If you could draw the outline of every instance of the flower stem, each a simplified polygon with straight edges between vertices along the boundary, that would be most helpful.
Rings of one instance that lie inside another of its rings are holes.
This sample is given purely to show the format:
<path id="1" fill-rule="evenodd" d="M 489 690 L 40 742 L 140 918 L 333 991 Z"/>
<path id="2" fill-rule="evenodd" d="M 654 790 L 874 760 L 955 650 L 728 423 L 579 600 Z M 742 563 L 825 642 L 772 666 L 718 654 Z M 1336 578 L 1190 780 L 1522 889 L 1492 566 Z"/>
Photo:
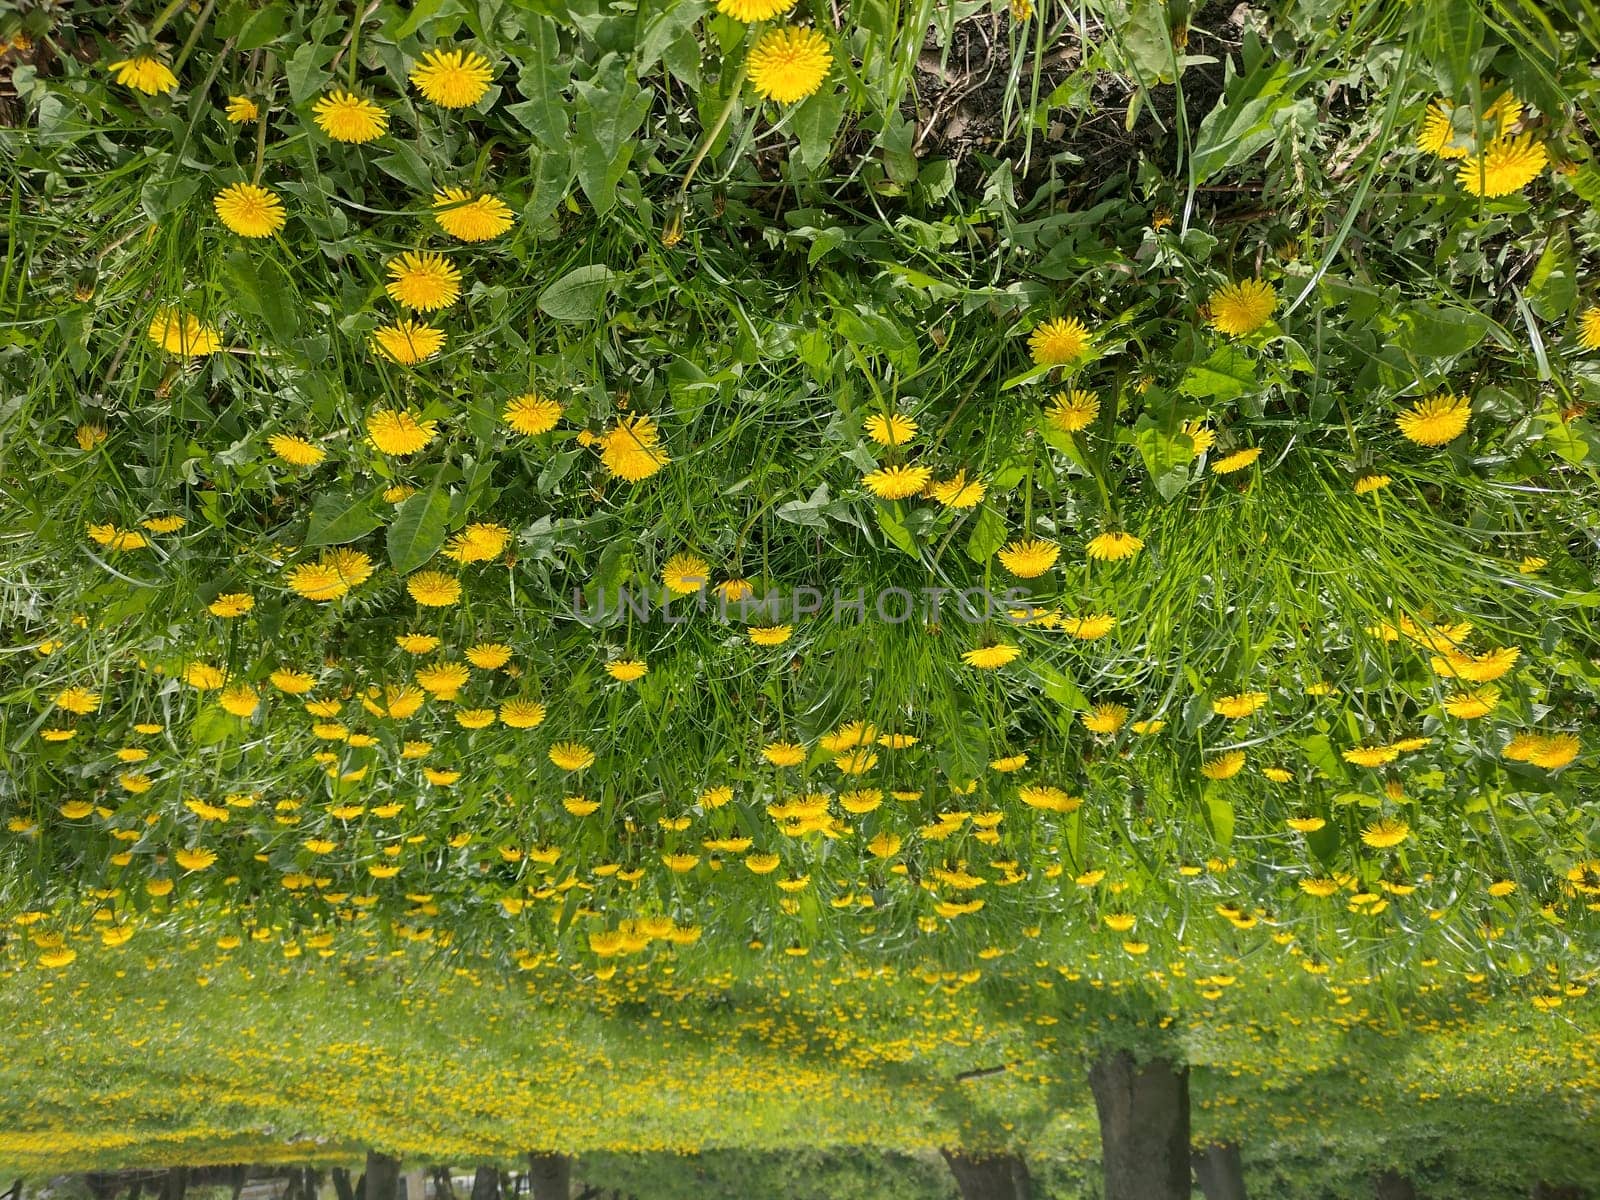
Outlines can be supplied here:
<path id="1" fill-rule="evenodd" d="M 680 186 L 680 196 L 686 193 L 697 170 L 726 125 L 739 98 L 748 68 L 748 60 L 740 68 L 732 84 L 728 98 L 722 109 L 703 141 L 690 165 Z"/>

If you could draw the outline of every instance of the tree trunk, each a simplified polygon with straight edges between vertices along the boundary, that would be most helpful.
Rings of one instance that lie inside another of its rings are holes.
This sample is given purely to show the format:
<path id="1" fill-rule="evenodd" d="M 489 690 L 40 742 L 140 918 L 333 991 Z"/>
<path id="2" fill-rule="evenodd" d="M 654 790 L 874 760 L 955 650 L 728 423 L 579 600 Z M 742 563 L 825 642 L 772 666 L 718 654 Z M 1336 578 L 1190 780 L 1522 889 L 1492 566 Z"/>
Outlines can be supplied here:
<path id="1" fill-rule="evenodd" d="M 1205 1200 L 1247 1200 L 1240 1148 L 1235 1142 L 1209 1144 L 1194 1160 L 1195 1174 Z"/>
<path id="2" fill-rule="evenodd" d="M 529 1153 L 529 1180 L 532 1200 L 570 1200 L 571 1188 L 571 1158 L 561 1153 L 534 1151 Z"/>
<path id="3" fill-rule="evenodd" d="M 961 1150 L 940 1149 L 955 1179 L 962 1200 L 1030 1200 L 1031 1184 L 1025 1162 L 1018 1154 L 1004 1154 L 985 1157 L 969 1156 Z"/>
<path id="4" fill-rule="evenodd" d="M 166 1173 L 162 1190 L 162 1200 L 185 1200 L 188 1183 L 189 1172 L 187 1167 L 171 1167 Z"/>
<path id="5" fill-rule="evenodd" d="M 229 1169 L 229 1174 L 232 1196 L 232 1200 L 239 1200 L 248 1177 L 248 1168 L 242 1164 L 236 1164 Z"/>
<path id="6" fill-rule="evenodd" d="M 1408 1177 L 1393 1169 L 1388 1169 L 1378 1176 L 1375 1182 L 1377 1200 L 1416 1200 L 1416 1193 L 1414 1185 Z"/>
<path id="7" fill-rule="evenodd" d="M 494 1165 L 480 1165 L 476 1168 L 471 1193 L 471 1200 L 499 1200 L 499 1173 Z"/>
<path id="8" fill-rule="evenodd" d="M 1188 1200 L 1191 1193 L 1190 1122 L 1187 1068 L 1175 1068 L 1171 1061 L 1157 1060 L 1140 1067 L 1128 1051 L 1104 1051 L 1090 1071 L 1090 1084 L 1096 1103 L 1102 1142 L 1105 1200 Z"/>
<path id="9" fill-rule="evenodd" d="M 366 1168 L 358 1188 L 364 1195 L 364 1200 L 397 1200 L 400 1178 L 400 1160 L 369 1149 L 367 1154 Z"/>
<path id="10" fill-rule="evenodd" d="M 355 1200 L 355 1193 L 351 1183 L 349 1171 L 345 1168 L 337 1167 L 331 1169 L 331 1175 L 337 1200 Z M 234 1200 L 238 1200 L 238 1195 L 236 1191 Z"/>

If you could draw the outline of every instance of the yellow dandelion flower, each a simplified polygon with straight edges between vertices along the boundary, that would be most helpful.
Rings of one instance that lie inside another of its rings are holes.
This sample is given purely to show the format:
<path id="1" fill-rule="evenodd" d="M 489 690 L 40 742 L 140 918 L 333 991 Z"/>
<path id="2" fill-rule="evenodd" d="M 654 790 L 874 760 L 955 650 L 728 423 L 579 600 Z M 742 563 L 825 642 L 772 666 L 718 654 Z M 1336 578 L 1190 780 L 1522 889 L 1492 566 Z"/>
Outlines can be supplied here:
<path id="1" fill-rule="evenodd" d="M 717 11 L 736 20 L 747 24 L 769 20 L 787 12 L 794 7 L 796 0 L 716 0 Z"/>
<path id="2" fill-rule="evenodd" d="M 149 337 L 167 353 L 185 357 L 202 357 L 215 353 L 221 346 L 220 334 L 215 327 L 201 322 L 197 317 L 169 308 L 160 308 L 148 329 Z"/>
<path id="3" fill-rule="evenodd" d="M 466 729 L 473 730 L 485 728 L 493 724 L 496 718 L 496 711 L 491 708 L 470 708 L 457 710 L 454 715 L 457 724 Z"/>
<path id="4" fill-rule="evenodd" d="M 864 427 L 869 437 L 879 445 L 894 446 L 906 444 L 915 436 L 918 427 L 915 421 L 898 413 L 883 414 L 874 412 L 865 419 Z"/>
<path id="5" fill-rule="evenodd" d="M 224 618 L 237 618 L 250 612 L 255 606 L 254 597 L 248 593 L 221 593 L 207 607 L 210 614 Z"/>
<path id="6" fill-rule="evenodd" d="M 618 682 L 631 683 L 643 678 L 649 671 L 648 664 L 643 660 L 635 658 L 623 658 L 606 663 L 604 668 L 609 676 Z"/>
<path id="7" fill-rule="evenodd" d="M 1600 305 L 1590 305 L 1583 310 L 1579 318 L 1579 343 L 1582 349 L 1589 351 L 1600 349 Z"/>
<path id="8" fill-rule="evenodd" d="M 1479 683 L 1493 682 L 1508 673 L 1520 656 L 1520 648 L 1513 646 L 1493 649 L 1476 655 L 1456 650 L 1448 650 L 1442 655 L 1435 655 L 1430 658 L 1431 669 L 1437 674 L 1468 682 Z"/>
<path id="9" fill-rule="evenodd" d="M 326 457 L 326 451 L 307 439 L 294 435 L 279 433 L 270 436 L 267 441 L 269 448 L 275 456 L 288 465 L 300 467 L 312 467 L 320 464 Z"/>
<path id="10" fill-rule="evenodd" d="M 788 26 L 764 33 L 749 53 L 747 64 L 748 77 L 758 96 L 785 104 L 792 103 L 818 91 L 833 62 L 827 39 L 816 29 Z"/>
<path id="11" fill-rule="evenodd" d="M 343 90 L 335 90 L 320 98 L 313 107 L 314 121 L 327 136 L 336 141 L 352 143 L 365 143 L 381 137 L 387 131 L 388 117 L 383 108 L 374 101 Z"/>
<path id="12" fill-rule="evenodd" d="M 1204 777 L 1214 780 L 1226 780 L 1238 774 L 1246 763 L 1246 753 L 1241 750 L 1231 750 L 1209 757 L 1202 763 L 1201 772 Z"/>
<path id="13" fill-rule="evenodd" d="M 1416 403 L 1408 410 L 1397 417 L 1396 423 L 1402 435 L 1414 443 L 1429 447 L 1444 446 L 1457 437 L 1467 428 L 1470 416 L 1470 405 L 1467 399 L 1447 393 L 1440 393 Z"/>
<path id="14" fill-rule="evenodd" d="M 315 678 L 309 674 L 290 668 L 280 667 L 272 672 L 267 679 L 278 691 L 291 695 L 302 695 L 311 691 L 315 685 Z"/>
<path id="15" fill-rule="evenodd" d="M 1097 393 L 1082 389 L 1073 389 L 1070 393 L 1065 391 L 1059 392 L 1053 397 L 1045 414 L 1046 421 L 1055 429 L 1068 433 L 1078 432 L 1090 426 L 1098 417 L 1101 405 Z"/>
<path id="16" fill-rule="evenodd" d="M 1097 613 L 1080 616 L 1069 616 L 1060 618 L 1059 627 L 1070 636 L 1082 640 L 1095 640 L 1105 636 L 1114 628 L 1118 618 L 1109 613 Z"/>
<path id="17" fill-rule="evenodd" d="M 489 193 L 473 194 L 462 188 L 449 187 L 435 193 L 432 204 L 435 220 L 446 234 L 463 242 L 478 242 L 494 239 L 509 230 L 515 222 L 512 211 L 506 203 Z"/>
<path id="18" fill-rule="evenodd" d="M 510 529 L 497 523 L 475 522 L 451 537 L 443 551 L 444 555 L 460 563 L 490 561 L 500 557 L 504 551 L 510 536 Z"/>
<path id="19" fill-rule="evenodd" d="M 386 269 L 390 278 L 385 287 L 387 293 L 398 305 L 420 311 L 429 311 L 446 308 L 455 304 L 460 295 L 461 273 L 459 268 L 439 253 L 407 251 L 388 262 Z"/>
<path id="20" fill-rule="evenodd" d="M 1082 356 L 1089 346 L 1090 338 L 1089 330 L 1078 318 L 1053 318 L 1038 325 L 1029 336 L 1029 348 L 1036 365 L 1061 365 L 1069 363 Z"/>
<path id="21" fill-rule="evenodd" d="M 213 206 L 218 217 L 227 228 L 242 237 L 254 239 L 268 237 L 282 229 L 287 218 L 281 199 L 269 189 L 253 183 L 236 183 L 225 188 L 214 196 Z"/>
<path id="22" fill-rule="evenodd" d="M 890 465 L 868 473 L 863 478 L 863 484 L 875 495 L 883 499 L 894 500 L 906 499 L 919 493 L 928 485 L 932 475 L 932 469 L 924 466 Z"/>
<path id="23" fill-rule="evenodd" d="M 795 767 L 805 761 L 806 753 L 804 747 L 791 742 L 781 741 L 773 741 L 762 748 L 762 755 L 771 764 L 778 767 Z"/>
<path id="24" fill-rule="evenodd" d="M 1212 702 L 1212 710 L 1217 714 L 1230 719 L 1241 719 L 1249 716 L 1266 704 L 1269 698 L 1267 692 L 1249 691 L 1214 698 Z"/>
<path id="25" fill-rule="evenodd" d="M 241 683 L 225 688 L 218 697 L 218 705 L 232 715 L 247 719 L 254 716 L 259 707 L 260 702 L 258 693 L 250 685 Z"/>
<path id="26" fill-rule="evenodd" d="M 1543 143 L 1535 140 L 1531 133 L 1493 140 L 1483 153 L 1468 155 L 1457 168 L 1457 178 L 1462 188 L 1471 195 L 1493 198 L 1519 191 L 1539 176 L 1548 163 L 1548 153 Z"/>
<path id="27" fill-rule="evenodd" d="M 1029 539 L 1011 542 L 998 552 L 998 557 L 1007 570 L 1019 578 L 1035 578 L 1041 576 L 1053 566 L 1059 557 L 1060 547 L 1056 543 L 1041 539 Z"/>
<path id="28" fill-rule="evenodd" d="M 543 722 L 546 716 L 546 708 L 543 704 L 528 698 L 513 698 L 502 702 L 499 713 L 501 722 L 510 728 L 519 729 L 535 728 Z"/>
<path id="29" fill-rule="evenodd" d="M 408 318 L 378 326 L 371 335 L 373 347 L 392 360 L 403 365 L 413 365 L 427 360 L 438 354 L 445 344 L 446 336 L 442 330 L 422 322 L 418 322 Z"/>
<path id="30" fill-rule="evenodd" d="M 69 687 L 55 694 L 52 701 L 56 708 L 78 715 L 87 715 L 98 710 L 102 702 L 102 694 L 80 687 Z"/>
<path id="31" fill-rule="evenodd" d="M 1273 286 L 1257 279 L 1226 283 L 1208 298 L 1209 322 L 1213 328 L 1229 336 L 1243 336 L 1255 332 L 1267 323 L 1278 303 L 1278 296 Z"/>
<path id="32" fill-rule="evenodd" d="M 1493 711 L 1498 705 L 1501 694 L 1500 689 L 1491 684 L 1473 689 L 1454 693 L 1444 699 L 1441 705 L 1447 713 L 1461 719 L 1476 719 Z"/>
<path id="33" fill-rule="evenodd" d="M 1367 846 L 1377 849 L 1385 849 L 1397 846 L 1408 838 L 1410 831 L 1409 825 L 1405 821 L 1392 817 L 1384 817 L 1366 826 L 1361 833 L 1361 839 Z"/>
<path id="34" fill-rule="evenodd" d="M 427 607 L 446 607 L 456 604 L 460 599 L 462 591 L 461 583 L 457 578 L 442 572 L 431 570 L 424 570 L 411 575 L 407 582 L 407 591 L 419 605 Z"/>
<path id="35" fill-rule="evenodd" d="M 934 498 L 947 507 L 955 509 L 973 508 L 982 501 L 986 493 L 986 486 L 980 481 L 967 481 L 964 469 L 948 480 L 935 483 L 931 486 Z"/>
<path id="36" fill-rule="evenodd" d="M 1115 734 L 1123 727 L 1127 720 L 1129 713 L 1124 705 L 1104 703 L 1096 705 L 1092 710 L 1080 714 L 1080 719 L 1083 725 L 1092 732 L 1100 734 Z"/>
<path id="37" fill-rule="evenodd" d="M 1260 447 L 1250 447 L 1237 450 L 1215 461 L 1211 468 L 1214 474 L 1230 474 L 1244 469 L 1252 465 L 1260 458 L 1262 451 Z"/>
<path id="38" fill-rule="evenodd" d="M 535 393 L 529 393 L 514 397 L 507 403 L 502 413 L 502 420 L 515 431 L 526 436 L 537 436 L 548 432 L 554 428 L 563 414 L 563 407 L 559 402 Z"/>
<path id="39" fill-rule="evenodd" d="M 206 869 L 215 863 L 218 857 L 216 852 L 209 849 L 194 847 L 179 848 L 174 853 L 174 858 L 178 865 L 187 871 L 198 871 Z"/>
<path id="40" fill-rule="evenodd" d="M 750 641 L 757 646 L 770 647 L 780 645 L 789 640 L 793 632 L 793 625 L 783 625 L 751 627 L 746 631 Z"/>
<path id="41" fill-rule="evenodd" d="M 256 120 L 260 114 L 260 109 L 253 99 L 240 95 L 234 95 L 229 97 L 225 110 L 226 120 L 231 123 L 238 124 Z"/>
<path id="42" fill-rule="evenodd" d="M 1360 475 L 1352 486 L 1356 495 L 1365 495 L 1379 490 L 1388 487 L 1392 481 L 1390 475 L 1368 471 Z"/>
<path id="43" fill-rule="evenodd" d="M 662 582 L 669 592 L 679 595 L 687 595 L 697 593 L 705 587 L 709 576 L 709 566 L 703 559 L 691 554 L 676 554 L 669 558 L 663 569 Z"/>
<path id="44" fill-rule="evenodd" d="M 433 50 L 423 55 L 410 74 L 410 80 L 427 100 L 446 108 L 461 108 L 475 104 L 487 93 L 493 72 L 488 60 L 475 52 L 458 50 L 450 51 Z"/>
<path id="45" fill-rule="evenodd" d="M 962 660 L 970 666 L 983 670 L 994 670 L 1004 666 L 1020 657 L 1021 651 L 1017 646 L 1007 643 L 995 643 L 974 648 L 965 652 L 961 656 Z"/>
<path id="46" fill-rule="evenodd" d="M 596 756 L 590 748 L 578 742 L 564 741 L 553 744 L 548 751 L 549 760 L 563 771 L 573 772 L 587 768 L 596 761 Z"/>
<path id="47" fill-rule="evenodd" d="M 119 85 L 133 88 L 148 95 L 153 95 L 174 90 L 178 82 L 176 76 L 167 65 L 151 55 L 138 55 L 131 58 L 111 63 L 109 68 L 115 80 Z"/>
<path id="48" fill-rule="evenodd" d="M 1133 557 L 1143 548 L 1144 542 L 1136 536 L 1122 531 L 1109 531 L 1096 536 L 1087 543 L 1086 551 L 1090 558 L 1106 561 L 1117 561 Z"/>
<path id="49" fill-rule="evenodd" d="M 609 473 L 630 482 L 638 482 L 655 474 L 671 461 L 665 449 L 661 447 L 659 431 L 653 419 L 645 415 L 623 418 L 598 438 L 603 464 Z"/>
<path id="50" fill-rule="evenodd" d="M 420 421 L 406 410 L 376 409 L 370 415 L 367 422 L 368 439 L 375 449 L 384 454 L 394 456 L 406 456 L 418 452 L 431 443 L 438 431 L 438 422 L 432 419 Z"/>
<path id="51" fill-rule="evenodd" d="M 370 558 L 364 552 L 340 548 L 325 553 L 318 561 L 299 564 L 285 571 L 286 584 L 303 598 L 319 602 L 337 599 L 367 580 L 374 571 Z"/>
<path id="52" fill-rule="evenodd" d="M 485 670 L 496 670 L 506 665 L 512 655 L 512 648 L 506 644 L 485 642 L 474 644 L 465 651 L 465 656 L 474 667 Z M 428 647 L 429 651 L 435 647 L 438 639 L 434 639 L 435 645 Z"/>

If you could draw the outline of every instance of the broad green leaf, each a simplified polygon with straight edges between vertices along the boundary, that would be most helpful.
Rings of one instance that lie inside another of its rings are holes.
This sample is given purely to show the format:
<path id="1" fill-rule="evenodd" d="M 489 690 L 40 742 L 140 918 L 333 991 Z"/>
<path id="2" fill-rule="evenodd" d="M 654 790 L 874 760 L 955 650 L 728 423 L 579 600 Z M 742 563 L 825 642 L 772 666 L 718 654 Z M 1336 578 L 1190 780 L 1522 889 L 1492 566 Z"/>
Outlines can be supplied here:
<path id="1" fill-rule="evenodd" d="M 407 498 L 401 505 L 386 534 L 386 546 L 391 563 L 397 572 L 406 574 L 420 567 L 435 555 L 445 540 L 450 504 L 449 493 L 438 484 Z"/>
<path id="2" fill-rule="evenodd" d="M 1162 0 L 1131 0 L 1127 7 L 1127 16 L 1118 29 L 1120 47 L 1131 63 L 1139 80 L 1147 86 L 1173 82 L 1173 69 L 1178 60 L 1167 23 L 1166 7 Z"/>
<path id="3" fill-rule="evenodd" d="M 603 313 L 606 297 L 617 273 L 602 264 L 593 264 L 570 271 L 544 289 L 539 295 L 536 302 L 539 308 L 549 316 L 566 321 L 581 321 L 598 319 Z"/>
<path id="4" fill-rule="evenodd" d="M 790 125 L 798 138 L 797 155 L 799 163 L 809 170 L 817 170 L 827 162 L 835 135 L 844 116 L 846 93 L 842 88 L 823 88 L 805 99 L 794 110 Z"/>
<path id="5" fill-rule="evenodd" d="M 275 340 L 281 343 L 289 342 L 297 335 L 299 326 L 298 310 L 292 296 L 292 288 L 275 262 L 269 259 L 254 259 L 243 250 L 230 254 L 224 264 L 224 272 L 231 285 L 231 301 L 240 310 L 262 318 Z"/>
<path id="6" fill-rule="evenodd" d="M 1235 816 L 1232 804 L 1224 797 L 1214 794 L 1208 794 L 1205 798 L 1206 818 L 1214 838 L 1220 848 L 1226 849 L 1231 842 L 1234 830 Z"/>
<path id="7" fill-rule="evenodd" d="M 1311 852 L 1324 867 L 1330 866 L 1337 861 L 1340 845 L 1340 837 L 1338 823 L 1330 821 L 1319 830 L 1306 835 L 1306 843 Z"/>
<path id="8" fill-rule="evenodd" d="M 1189 481 L 1189 466 L 1195 457 L 1192 440 L 1180 430 L 1182 422 L 1173 417 L 1168 421 L 1172 428 L 1167 428 L 1153 420 L 1149 412 L 1143 412 L 1132 431 L 1132 439 L 1158 492 L 1164 500 L 1170 501 L 1183 491 Z"/>
<path id="9" fill-rule="evenodd" d="M 780 519 L 791 523 L 823 529 L 827 529 L 827 518 L 822 510 L 830 501 L 828 485 L 824 483 L 819 485 L 808 499 L 791 501 L 780 506 L 774 514 Z"/>
<path id="10" fill-rule="evenodd" d="M 198 713 L 190 729 L 189 739 L 195 746 L 212 746 L 227 740 L 239 727 L 239 720 L 216 705 L 205 705 Z"/>
<path id="11" fill-rule="evenodd" d="M 974 562 L 983 563 L 992 557 L 1006 541 L 1007 529 L 1004 519 L 993 509 L 986 506 L 981 508 L 973 524 L 966 546 L 966 553 Z"/>
<path id="12" fill-rule="evenodd" d="M 878 523 L 880 527 L 892 543 L 908 555 L 920 560 L 920 548 L 916 537 L 893 510 L 889 506 L 880 504 L 876 508 Z"/>
<path id="13" fill-rule="evenodd" d="M 1289 63 L 1268 58 L 1248 74 L 1231 78 L 1226 87 L 1224 97 L 1202 122 L 1197 135 L 1191 161 L 1192 179 L 1198 185 L 1230 166 L 1238 164 L 1262 147 L 1274 137 L 1272 121 L 1275 112 L 1292 101 Z"/>
<path id="14" fill-rule="evenodd" d="M 633 82 L 618 61 L 613 69 L 605 72 L 601 83 L 580 80 L 573 85 L 575 93 L 575 164 L 579 185 L 598 214 L 604 215 L 614 205 L 617 185 L 628 166 L 637 143 L 636 132 L 650 110 L 650 95 Z"/>
<path id="15" fill-rule="evenodd" d="M 305 548 L 345 544 L 358 539 L 379 526 L 383 522 L 376 503 L 371 497 L 353 496 L 341 493 L 325 492 L 314 498 L 307 534 L 301 543 Z"/>
<path id="16" fill-rule="evenodd" d="M 1476 0 L 1431 0 L 1420 9 L 1424 17 L 1423 48 L 1441 93 L 1447 97 L 1466 95 L 1475 75 L 1473 60 L 1483 43 L 1484 30 L 1480 7 Z"/>
<path id="17" fill-rule="evenodd" d="M 1196 399 L 1212 398 L 1222 401 L 1232 400 L 1257 386 L 1255 360 L 1241 349 L 1230 345 L 1224 345 L 1218 349 L 1204 362 L 1191 366 L 1178 383 L 1177 390 L 1181 393 Z"/>
<path id="18" fill-rule="evenodd" d="M 1058 705 L 1069 712 L 1085 711 L 1091 707 L 1088 700 L 1070 677 L 1061 669 L 1049 663 L 1031 658 L 1027 664 L 1046 695 Z"/>
<path id="19" fill-rule="evenodd" d="M 1437 358 L 1454 357 L 1476 346 L 1491 328 L 1492 322 L 1481 314 L 1468 309 L 1436 306 L 1423 301 L 1417 301 L 1405 307 L 1399 315 L 1400 327 L 1397 340 L 1401 346 L 1420 357 Z"/>
<path id="20" fill-rule="evenodd" d="M 1563 319 L 1575 305 L 1578 293 L 1575 262 L 1571 240 L 1565 228 L 1559 228 L 1547 241 L 1532 274 L 1527 294 L 1534 310 L 1542 320 L 1554 322 Z"/>

